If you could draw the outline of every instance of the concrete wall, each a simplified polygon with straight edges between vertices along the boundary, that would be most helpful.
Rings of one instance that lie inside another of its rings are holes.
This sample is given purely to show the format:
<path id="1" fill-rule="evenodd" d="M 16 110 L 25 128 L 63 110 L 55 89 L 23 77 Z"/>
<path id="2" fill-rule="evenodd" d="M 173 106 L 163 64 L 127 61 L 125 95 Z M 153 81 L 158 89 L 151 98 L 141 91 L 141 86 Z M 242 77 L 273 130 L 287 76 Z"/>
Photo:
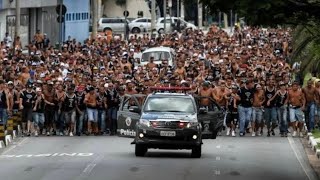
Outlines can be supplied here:
<path id="1" fill-rule="evenodd" d="M 139 17 L 137 15 L 138 11 L 143 11 L 144 17 L 151 17 L 151 16 L 147 2 L 144 0 L 127 0 L 127 9 L 129 12 L 129 18 L 135 18 Z M 104 4 L 104 10 L 102 14 L 106 15 L 108 17 L 123 17 L 123 11 L 125 10 L 125 6 L 120 6 L 116 5 L 115 0 L 104 0 L 102 1 Z"/>
<path id="2" fill-rule="evenodd" d="M 56 6 L 58 1 L 56 0 L 20 0 L 20 7 L 23 8 L 36 8 L 45 7 Z M 15 0 L 13 0 L 10 4 L 10 1 L 8 0 L 2 0 L 2 8 L 4 9 L 15 8 L 15 4 L 16 4 Z"/>
<path id="3" fill-rule="evenodd" d="M 14 41 L 15 26 L 14 21 L 15 23 L 15 10 L 11 9 L 4 9 L 0 11 L 0 37 L 1 41 L 2 41 L 5 35 L 5 32 L 9 32 L 9 34 L 12 38 Z M 20 36 L 22 43 L 23 47 L 24 46 L 28 44 L 28 30 L 29 24 L 28 9 L 21 9 L 21 15 L 22 15 L 21 19 Z M 7 22 L 7 18 L 11 23 L 12 24 L 8 24 Z"/>
<path id="4" fill-rule="evenodd" d="M 82 42 L 89 37 L 89 30 L 90 10 L 90 4 L 89 0 L 78 0 L 75 4 L 75 0 L 64 0 L 64 4 L 66 5 L 67 9 L 66 19 L 65 24 L 65 34 L 64 39 L 66 40 L 70 35 L 71 37 L 72 38 L 76 38 L 77 41 Z"/>

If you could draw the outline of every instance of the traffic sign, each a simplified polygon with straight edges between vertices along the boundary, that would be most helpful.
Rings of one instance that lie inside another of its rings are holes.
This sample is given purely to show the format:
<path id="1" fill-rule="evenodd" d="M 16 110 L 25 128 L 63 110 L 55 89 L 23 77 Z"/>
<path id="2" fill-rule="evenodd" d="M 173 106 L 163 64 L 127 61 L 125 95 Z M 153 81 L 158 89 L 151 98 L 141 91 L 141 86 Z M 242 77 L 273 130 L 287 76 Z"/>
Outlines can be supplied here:
<path id="1" fill-rule="evenodd" d="M 125 10 L 123 13 L 123 16 L 128 17 L 129 15 L 129 11 Z"/>
<path id="2" fill-rule="evenodd" d="M 60 14 L 60 8 L 62 11 L 62 15 L 65 15 L 67 11 L 67 9 L 65 5 L 61 4 L 60 4 L 56 6 L 56 13 L 59 14 Z"/>
<path id="3" fill-rule="evenodd" d="M 62 14 L 61 18 L 61 22 L 60 20 L 60 16 L 57 16 L 57 22 L 59 23 L 63 23 L 65 20 L 64 16 Z"/>

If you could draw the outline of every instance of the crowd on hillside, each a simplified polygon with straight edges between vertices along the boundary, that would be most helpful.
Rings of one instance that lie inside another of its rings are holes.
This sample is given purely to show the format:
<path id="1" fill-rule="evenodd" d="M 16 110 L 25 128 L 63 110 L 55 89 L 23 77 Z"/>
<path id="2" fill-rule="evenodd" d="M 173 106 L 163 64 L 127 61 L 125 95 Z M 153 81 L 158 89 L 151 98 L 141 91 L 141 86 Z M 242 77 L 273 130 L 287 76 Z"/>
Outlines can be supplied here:
<path id="1" fill-rule="evenodd" d="M 305 120 L 310 131 L 316 127 L 315 115 L 320 115 L 320 105 L 319 101 L 320 83 L 310 80 L 307 86 L 303 88 L 298 66 L 292 68 L 289 64 L 292 51 L 290 29 L 264 29 L 249 27 L 241 29 L 236 27 L 232 36 L 215 26 L 211 26 L 206 34 L 201 30 L 186 29 L 182 33 L 174 32 L 164 35 L 151 36 L 150 34 L 136 35 L 131 35 L 128 41 L 124 41 L 120 38 L 110 39 L 99 36 L 95 39 L 89 39 L 82 43 L 70 38 L 64 43 L 61 51 L 54 49 L 47 35 L 38 31 L 33 40 L 29 45 L 29 54 L 22 54 L 20 38 L 11 39 L 7 34 L 1 43 L 0 60 L 0 120 L 5 125 L 8 117 L 20 111 L 22 115 L 22 127 L 24 135 L 59 135 L 106 134 L 115 135 L 117 128 L 117 111 L 122 97 L 126 94 L 151 93 L 150 86 L 182 86 L 191 88 L 190 93 L 213 99 L 228 112 L 226 119 L 227 135 L 236 136 L 236 127 L 239 126 L 239 135 L 243 136 L 250 132 L 251 136 L 262 135 L 263 127 L 267 127 L 267 135 L 275 135 L 274 128 L 280 127 L 281 136 L 286 136 L 290 131 L 294 137 L 301 131 Z M 149 47 L 166 46 L 175 49 L 175 62 L 173 66 L 168 66 L 168 59 L 162 59 L 160 65 L 151 57 L 149 62 L 144 66 L 138 64 L 135 54 L 143 51 Z M 208 106 L 208 99 L 203 98 L 200 106 Z"/>

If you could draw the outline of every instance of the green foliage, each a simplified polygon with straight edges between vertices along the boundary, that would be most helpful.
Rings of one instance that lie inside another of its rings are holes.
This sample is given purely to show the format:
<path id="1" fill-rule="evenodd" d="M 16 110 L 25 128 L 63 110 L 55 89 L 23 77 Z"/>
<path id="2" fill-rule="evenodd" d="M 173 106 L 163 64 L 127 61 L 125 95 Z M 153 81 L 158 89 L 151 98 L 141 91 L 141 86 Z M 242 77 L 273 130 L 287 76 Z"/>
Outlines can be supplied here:
<path id="1" fill-rule="evenodd" d="M 315 76 L 319 76 L 320 72 L 320 47 L 319 43 L 320 39 L 320 32 L 319 32 L 317 24 L 311 23 L 307 24 L 309 25 L 303 25 L 297 26 L 293 34 L 294 39 L 293 44 L 294 52 L 293 52 L 291 57 L 293 60 L 293 62 L 302 62 L 301 67 L 302 72 L 303 70 L 303 74 L 308 74 L 306 73 L 310 72 Z"/>
<path id="2" fill-rule="evenodd" d="M 316 21 L 320 21 L 320 10 L 319 12 L 320 5 L 320 1 L 316 0 L 310 1 L 312 0 L 200 0 L 206 6 L 213 12 L 217 10 L 224 12 L 228 12 L 232 9 L 233 11 L 237 12 L 240 17 L 246 17 L 247 23 L 251 25 L 264 25 L 273 26 L 285 24 L 292 24 L 297 25 L 305 22 L 309 20 Z M 187 2 L 192 0 L 184 0 Z"/>

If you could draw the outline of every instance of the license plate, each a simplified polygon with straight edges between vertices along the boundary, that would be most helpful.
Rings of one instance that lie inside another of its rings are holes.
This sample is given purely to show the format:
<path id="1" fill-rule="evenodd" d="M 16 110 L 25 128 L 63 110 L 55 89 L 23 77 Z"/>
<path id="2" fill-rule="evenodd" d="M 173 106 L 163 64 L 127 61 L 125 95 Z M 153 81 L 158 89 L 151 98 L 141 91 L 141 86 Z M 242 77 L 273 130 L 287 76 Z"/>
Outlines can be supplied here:
<path id="1" fill-rule="evenodd" d="M 176 132 L 174 131 L 160 131 L 160 136 L 164 136 L 171 137 L 176 136 Z"/>

